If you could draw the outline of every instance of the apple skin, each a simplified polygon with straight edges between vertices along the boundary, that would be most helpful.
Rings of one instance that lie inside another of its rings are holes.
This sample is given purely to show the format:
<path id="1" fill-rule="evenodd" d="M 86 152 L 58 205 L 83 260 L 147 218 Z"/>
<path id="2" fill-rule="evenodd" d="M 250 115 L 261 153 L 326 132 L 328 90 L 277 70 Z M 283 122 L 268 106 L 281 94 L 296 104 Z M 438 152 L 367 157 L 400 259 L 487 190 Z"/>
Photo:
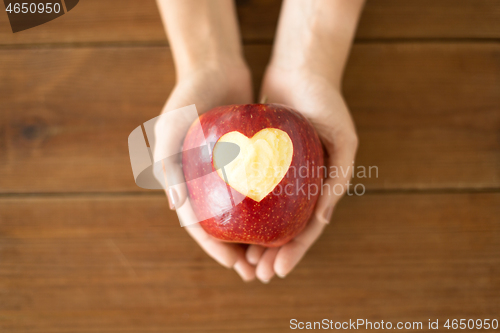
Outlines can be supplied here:
<path id="1" fill-rule="evenodd" d="M 192 207 L 197 216 L 214 216 L 199 223 L 209 235 L 224 241 L 260 245 L 268 247 L 278 247 L 288 242 L 300 233 L 309 221 L 319 195 L 307 195 L 310 184 L 315 184 L 320 193 L 323 175 L 317 173 L 318 167 L 324 165 L 324 154 L 321 142 L 315 130 L 305 117 L 288 107 L 278 104 L 249 104 L 245 105 L 233 105 L 217 107 L 199 117 L 203 133 L 198 126 L 191 126 L 184 139 L 182 161 L 185 178 L 190 180 L 187 185 Z M 208 143 L 216 143 L 227 132 L 237 131 L 250 138 L 264 128 L 277 128 L 287 133 L 293 143 L 293 154 L 290 167 L 284 177 L 274 190 L 259 202 L 247 197 L 240 193 L 236 193 L 239 204 L 232 206 L 222 196 L 227 198 L 228 186 L 216 172 L 212 162 L 213 144 L 202 153 L 190 154 L 185 152 Z M 306 177 L 300 177 L 299 167 L 309 165 Z M 208 180 L 199 177 L 212 172 L 216 175 Z M 288 184 L 287 193 L 283 190 Z M 277 190 L 280 185 L 282 192 Z"/>

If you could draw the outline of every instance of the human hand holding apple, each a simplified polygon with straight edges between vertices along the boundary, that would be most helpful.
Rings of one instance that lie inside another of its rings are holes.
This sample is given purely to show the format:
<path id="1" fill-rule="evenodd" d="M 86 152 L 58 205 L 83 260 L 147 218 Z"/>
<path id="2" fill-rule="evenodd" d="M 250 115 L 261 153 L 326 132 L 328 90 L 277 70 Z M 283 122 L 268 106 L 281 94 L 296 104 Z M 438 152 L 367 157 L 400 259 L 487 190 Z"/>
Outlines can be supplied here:
<path id="1" fill-rule="evenodd" d="M 195 103 L 199 115 L 219 105 L 251 103 L 253 96 L 250 72 L 242 55 L 242 50 L 233 1 L 190 0 L 174 1 L 157 0 L 158 5 L 174 60 L 176 72 L 176 84 L 161 113 L 168 112 Z M 209 236 L 198 224 L 185 226 L 186 230 L 207 254 L 225 267 L 232 268 L 247 282 L 255 278 L 255 267 L 247 262 L 245 255 L 245 248 L 238 244 L 225 243 Z M 193 120 L 178 114 L 177 119 L 167 118 L 171 121 L 164 123 L 157 123 L 155 129 L 155 156 L 158 149 L 160 156 L 178 155 L 186 132 Z M 164 170 L 168 186 L 169 180 L 176 184 L 166 191 L 171 208 L 183 206 L 177 210 L 177 214 L 187 225 L 195 219 L 187 195 L 187 190 L 182 180 L 183 176 L 180 161 L 165 160 Z"/>
<path id="2" fill-rule="evenodd" d="M 247 69 L 243 67 L 225 68 L 221 65 L 213 68 L 205 68 L 201 71 L 193 71 L 189 76 L 179 80 L 164 107 L 163 113 L 171 111 L 190 104 L 195 104 L 200 115 L 218 105 L 232 103 L 247 103 L 251 101 L 252 95 L 250 76 Z M 245 255 L 245 248 L 238 244 L 231 244 L 220 241 L 210 236 L 197 224 L 193 224 L 194 215 L 187 194 L 187 189 L 183 179 L 181 160 L 165 159 L 164 164 L 164 170 L 167 184 L 177 184 L 167 188 L 166 191 L 171 209 L 176 209 L 179 217 L 184 223 L 186 230 L 190 235 L 209 255 L 223 266 L 234 269 L 246 282 L 255 278 L 255 267 L 247 262 Z M 180 113 L 177 118 L 168 117 L 168 122 L 157 122 L 155 129 L 156 142 L 155 151 L 161 151 L 160 156 L 176 156 L 181 149 L 183 140 L 192 120 L 181 117 Z"/>
<path id="3" fill-rule="evenodd" d="M 262 93 L 268 96 L 269 102 L 285 104 L 300 112 L 312 121 L 329 154 L 327 165 L 346 166 L 351 164 L 358 144 L 353 124 L 340 93 L 340 80 L 354 34 L 357 20 L 364 0 L 313 0 L 309 1 L 287 0 L 283 5 L 271 62 L 265 76 Z M 250 75 L 243 58 L 233 1 L 220 2 L 193 0 L 173 1 L 157 0 L 176 65 L 177 83 L 163 111 L 169 111 L 195 103 L 200 114 L 220 105 L 251 103 L 252 96 Z M 250 245 L 247 251 L 238 244 L 225 243 L 212 237 L 202 227 L 190 226 L 185 228 L 207 253 L 224 266 L 234 268 L 244 280 L 249 281 L 258 276 L 261 281 L 268 282 L 275 273 L 282 276 L 288 274 L 319 235 L 332 212 L 338 197 L 328 194 L 319 198 L 313 217 L 308 226 L 289 242 L 279 247 L 265 248 L 261 245 Z M 184 133 L 191 123 L 181 117 L 173 124 L 158 124 L 156 132 L 157 149 L 163 149 L 166 157 L 178 153 Z M 167 192 L 171 206 L 182 207 L 177 213 L 181 219 L 197 219 L 187 197 L 187 188 L 179 182 L 171 190 Z M 183 178 L 179 161 L 164 166 L 168 177 Z M 341 183 L 347 179 L 328 179 L 327 184 Z M 259 199 L 259 193 L 255 193 L 255 199 Z M 243 138 L 229 138 L 234 141 Z"/>
<path id="4" fill-rule="evenodd" d="M 173 201 L 170 187 L 168 196 L 178 210 L 180 220 L 187 224 L 199 221 L 203 229 L 188 225 L 187 230 L 212 257 L 224 265 L 235 260 L 241 264 L 236 269 L 245 280 L 251 280 L 255 272 L 249 263 L 256 265 L 260 280 L 267 281 L 274 275 L 275 265 L 280 265 L 279 256 L 289 264 L 289 271 L 295 265 L 308 248 L 321 232 L 326 221 L 330 219 L 331 211 L 321 212 L 322 216 L 313 216 L 310 225 L 306 227 L 322 187 L 322 178 L 325 173 L 322 146 L 317 134 L 307 119 L 283 105 L 248 104 L 217 107 L 199 117 L 200 126 L 194 126 L 188 131 L 184 141 L 182 166 L 189 191 L 188 201 L 184 184 L 174 186 L 176 197 Z M 307 114 L 313 121 L 317 121 L 316 126 L 325 139 L 334 137 L 329 130 L 334 126 L 328 126 L 331 115 L 318 105 L 312 109 L 318 112 Z M 228 164 L 217 165 L 217 152 L 222 143 L 235 143 L 240 150 L 236 158 Z M 341 161 L 346 155 L 339 145 L 330 150 L 330 164 L 350 167 L 350 162 Z M 170 130 L 163 125 L 157 128 L 157 132 L 171 137 L 182 121 L 170 120 Z M 228 244 L 221 241 L 252 244 L 246 252 L 246 262 L 242 257 L 242 248 L 235 244 Z M 323 206 L 335 204 L 338 198 L 328 198 L 332 195 L 328 192 L 323 195 Z M 208 145 L 205 154 L 188 154 L 194 149 L 207 143 L 213 143 Z M 337 108 L 340 123 L 345 125 L 350 116 L 342 120 L 344 110 Z M 166 167 L 167 174 L 180 167 L 178 164 Z M 339 183 L 344 187 L 341 179 L 333 179 L 329 188 L 334 188 L 334 184 Z M 159 137 L 156 141 L 173 142 L 172 138 Z M 180 149 L 176 147 L 170 147 L 172 155 Z M 305 167 L 307 174 L 302 174 L 301 167 Z M 270 89 L 273 98 L 279 98 Z M 327 149 L 333 145 L 326 143 Z"/>
<path id="5" fill-rule="evenodd" d="M 358 142 L 353 121 L 340 91 L 342 76 L 364 0 L 313 0 L 309 1 L 287 0 L 283 4 L 270 63 L 265 73 L 261 95 L 267 96 L 269 102 L 286 104 L 301 113 L 310 120 L 324 144 L 328 157 L 325 163 L 328 168 L 332 166 L 346 170 L 353 163 Z M 330 190 L 323 193 L 319 199 L 310 222 L 304 230 L 290 242 L 278 248 L 266 248 L 252 244 L 247 251 L 247 258 L 249 262 L 256 265 L 256 275 L 262 281 L 268 281 L 276 274 L 282 277 L 289 273 L 319 236 L 330 219 L 334 208 L 341 196 Z M 325 181 L 325 188 L 345 187 L 351 176 L 349 172 L 347 175 Z"/>
<path id="6" fill-rule="evenodd" d="M 270 66 L 266 72 L 263 85 L 262 94 L 267 96 L 270 102 L 275 102 L 289 105 L 304 115 L 312 124 L 322 141 L 327 153 L 325 164 L 328 170 L 332 165 L 349 171 L 354 160 L 357 147 L 357 138 L 354 125 L 346 105 L 337 87 L 323 77 L 307 71 L 286 71 Z M 324 185 L 325 190 L 319 198 L 309 223 L 302 232 L 289 242 L 280 247 L 268 248 L 258 245 L 251 245 L 247 250 L 247 260 L 252 264 L 256 265 L 256 275 L 262 281 L 268 281 L 276 274 L 282 277 L 286 276 L 295 266 L 320 235 L 330 220 L 335 206 L 345 192 L 346 186 L 351 177 L 350 173 L 339 173 L 339 177 L 326 179 Z M 339 186 L 345 190 L 338 196 L 333 189 Z"/>

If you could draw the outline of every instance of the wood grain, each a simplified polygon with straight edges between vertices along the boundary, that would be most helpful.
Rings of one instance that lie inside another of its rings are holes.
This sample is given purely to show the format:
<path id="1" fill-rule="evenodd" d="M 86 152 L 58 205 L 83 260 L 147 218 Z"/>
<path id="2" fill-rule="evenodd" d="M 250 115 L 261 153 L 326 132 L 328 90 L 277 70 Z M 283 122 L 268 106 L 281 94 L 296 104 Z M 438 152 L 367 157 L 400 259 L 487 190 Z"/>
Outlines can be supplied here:
<path id="1" fill-rule="evenodd" d="M 368 0 L 360 22 L 357 38 L 363 39 L 411 38 L 500 38 L 500 3 L 495 0 L 378 0 Z M 96 0 L 86 0 L 80 2 L 73 10 L 56 20 L 29 30 L 13 34 L 5 14 L 0 15 L 0 45 L 25 44 L 70 43 L 166 43 L 165 36 L 155 1 L 113 0 L 104 1 Z M 248 42 L 270 42 L 274 36 L 281 4 L 281 0 L 239 0 L 237 6 L 243 41 Z"/>
<path id="2" fill-rule="evenodd" d="M 372 188 L 396 188 L 401 189 L 422 188 L 492 188 L 500 186 L 500 44 L 438 43 L 419 44 L 406 43 L 397 45 L 356 45 L 349 61 L 344 82 L 344 91 L 358 130 L 360 142 L 357 164 L 363 166 L 378 166 L 380 178 L 360 178 L 356 180 Z"/>
<path id="3" fill-rule="evenodd" d="M 411 38 L 498 38 L 500 34 L 500 2 L 493 0 L 466 1 L 444 0 L 412 0 L 408 1 L 388 0 L 367 0 L 365 8 L 358 29 L 357 37 L 361 39 L 396 38 L 406 39 Z"/>
<path id="4" fill-rule="evenodd" d="M 62 192 L 139 191 L 133 180 L 128 153 L 127 136 L 135 127 L 159 113 L 175 81 L 171 57 L 167 47 L 108 47 L 104 48 L 73 48 L 0 50 L 0 90 L 5 95 L 0 101 L 0 130 L 0 192 Z M 378 179 L 374 172 L 371 178 L 357 179 L 369 189 L 494 188 L 500 186 L 500 45 L 493 43 L 418 43 L 382 44 L 355 45 L 346 73 L 344 91 L 357 125 L 361 141 L 357 165 L 378 167 Z M 270 52 L 270 46 L 246 46 L 246 54 L 253 69 L 256 90 Z"/>
<path id="5" fill-rule="evenodd" d="M 421 321 L 426 332 L 428 320 L 463 318 L 500 318 L 500 51 L 500 1 L 494 0 L 368 0 L 357 31 L 356 42 L 346 70 L 343 90 L 361 138 L 356 165 L 377 168 L 369 178 L 354 178 L 369 191 L 363 196 L 348 196 L 337 206 L 332 222 L 291 275 L 284 279 L 274 278 L 269 285 L 243 283 L 234 271 L 223 268 L 207 256 L 183 230 L 162 193 L 142 190 L 134 184 L 128 155 L 127 136 L 136 126 L 158 115 L 175 82 L 172 60 L 155 1 L 113 0 L 84 0 L 64 17 L 13 35 L 5 14 L 0 14 L 0 332 L 108 332 L 288 332 L 291 318 L 303 321 L 366 319 L 374 321 Z M 257 92 L 269 57 L 281 4 L 281 0 L 236 0 L 246 57 L 254 74 L 254 88 Z"/>
<path id="6" fill-rule="evenodd" d="M 427 323 L 428 319 L 467 318 L 496 318 L 500 310 L 500 226 L 500 193 L 477 193 L 473 194 L 380 194 L 345 198 L 336 211 L 333 221 L 293 273 L 284 280 L 276 278 L 268 285 L 257 283 L 244 284 L 233 271 L 220 267 L 202 251 L 179 225 L 175 215 L 168 210 L 166 199 L 159 195 L 136 195 L 11 198 L 0 198 L 0 330 L 7 332 L 145 332 L 215 332 L 288 331 L 289 320 L 313 321 L 327 318 L 337 321 L 361 318 L 389 321 L 421 321 Z"/>

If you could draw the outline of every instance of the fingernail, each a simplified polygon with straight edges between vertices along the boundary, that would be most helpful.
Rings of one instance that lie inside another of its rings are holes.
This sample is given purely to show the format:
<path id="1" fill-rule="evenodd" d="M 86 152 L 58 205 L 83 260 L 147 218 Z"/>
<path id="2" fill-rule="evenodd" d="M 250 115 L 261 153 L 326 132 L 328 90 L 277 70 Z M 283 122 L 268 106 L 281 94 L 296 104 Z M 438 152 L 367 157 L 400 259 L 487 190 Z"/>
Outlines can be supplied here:
<path id="1" fill-rule="evenodd" d="M 326 209 L 323 215 L 323 216 L 325 220 L 326 224 L 330 223 L 331 218 L 333 213 L 334 207 L 332 206 Z"/>
<path id="2" fill-rule="evenodd" d="M 176 204 L 177 204 L 179 199 L 177 193 L 174 188 L 169 188 L 167 192 L 167 196 L 169 203 L 169 205 L 171 210 L 175 210 L 176 208 Z"/>
<path id="3" fill-rule="evenodd" d="M 252 265 L 252 266 L 256 266 L 258 263 L 258 261 L 253 260 L 254 258 L 247 258 L 248 263 Z M 253 259 L 251 260 L 249 259 Z"/>
<path id="4" fill-rule="evenodd" d="M 265 280 L 261 279 L 260 281 L 265 284 L 268 284 L 270 282 L 270 278 L 269 280 Z"/>
<path id="5" fill-rule="evenodd" d="M 286 274 L 282 275 L 283 274 L 276 273 L 277 276 L 283 279 L 284 278 L 286 277 Z"/>
<path id="6" fill-rule="evenodd" d="M 242 266 L 241 262 L 237 262 L 233 267 L 233 268 L 236 272 L 242 279 L 245 282 L 249 282 L 253 279 L 252 278 L 247 276 L 245 273 L 244 267 Z"/>

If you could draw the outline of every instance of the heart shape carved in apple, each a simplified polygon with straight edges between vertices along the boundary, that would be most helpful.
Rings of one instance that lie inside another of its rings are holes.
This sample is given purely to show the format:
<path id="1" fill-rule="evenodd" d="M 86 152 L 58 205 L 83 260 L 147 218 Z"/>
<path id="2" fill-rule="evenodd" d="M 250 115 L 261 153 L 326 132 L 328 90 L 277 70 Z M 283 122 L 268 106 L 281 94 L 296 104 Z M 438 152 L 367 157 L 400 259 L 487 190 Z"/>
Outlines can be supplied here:
<path id="1" fill-rule="evenodd" d="M 293 145 L 291 140 L 287 133 L 279 129 L 273 128 L 267 128 L 260 131 L 250 138 L 237 131 L 233 131 L 225 134 L 219 139 L 214 147 L 213 154 L 213 164 L 219 175 L 227 184 L 237 191 L 258 202 L 259 202 L 275 189 L 286 174 L 291 164 L 293 153 Z M 239 146 L 240 150 L 236 158 L 227 164 L 220 162 L 224 160 L 224 145 L 219 145 L 220 142 L 228 142 L 233 143 Z"/>

